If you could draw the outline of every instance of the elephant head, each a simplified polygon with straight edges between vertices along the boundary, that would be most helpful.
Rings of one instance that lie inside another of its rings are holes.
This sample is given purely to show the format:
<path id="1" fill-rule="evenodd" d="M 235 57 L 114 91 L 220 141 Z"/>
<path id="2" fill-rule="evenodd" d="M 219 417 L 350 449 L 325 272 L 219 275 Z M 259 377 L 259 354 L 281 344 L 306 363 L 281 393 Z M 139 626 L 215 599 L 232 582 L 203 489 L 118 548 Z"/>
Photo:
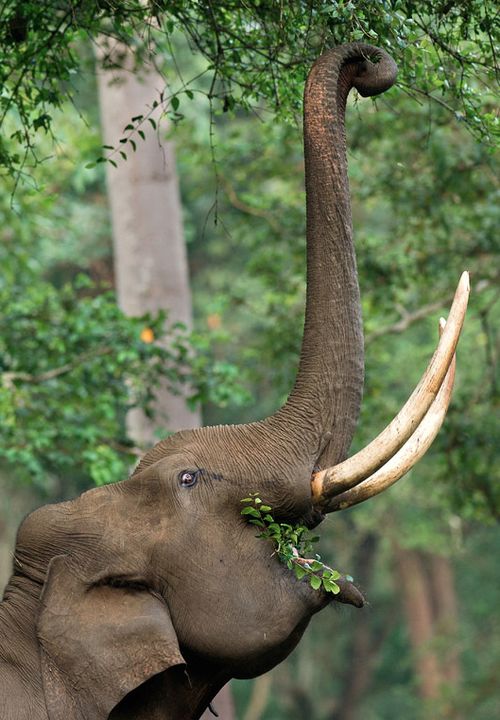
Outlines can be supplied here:
<path id="1" fill-rule="evenodd" d="M 445 413 L 453 381 L 454 353 L 465 310 L 468 286 L 464 275 L 436 352 L 422 380 L 404 408 L 380 436 L 361 452 L 346 460 L 358 416 L 363 384 L 363 339 L 347 177 L 344 119 L 346 99 L 353 86 L 365 97 L 388 90 L 396 78 L 396 65 L 384 51 L 358 42 L 328 51 L 312 66 L 305 92 L 304 120 L 307 205 L 307 294 L 304 335 L 297 380 L 285 405 L 269 418 L 247 425 L 210 427 L 180 432 L 157 444 L 144 456 L 130 479 L 116 485 L 93 489 L 72 501 L 44 507 L 27 516 L 18 533 L 13 575 L 0 610 L 0 627 L 10 639 L 10 651 L 0 644 L 0 661 L 10 668 L 7 682 L 17 692 L 15 667 L 32 681 L 33 719 L 100 720 L 108 718 L 196 718 L 229 677 L 253 677 L 271 668 L 291 653 L 313 614 L 335 599 L 362 607 L 363 596 L 349 580 L 341 579 L 337 598 L 296 579 L 241 515 L 241 499 L 255 491 L 273 508 L 275 519 L 314 526 L 328 513 L 367 498 L 400 477 L 430 443 Z"/>

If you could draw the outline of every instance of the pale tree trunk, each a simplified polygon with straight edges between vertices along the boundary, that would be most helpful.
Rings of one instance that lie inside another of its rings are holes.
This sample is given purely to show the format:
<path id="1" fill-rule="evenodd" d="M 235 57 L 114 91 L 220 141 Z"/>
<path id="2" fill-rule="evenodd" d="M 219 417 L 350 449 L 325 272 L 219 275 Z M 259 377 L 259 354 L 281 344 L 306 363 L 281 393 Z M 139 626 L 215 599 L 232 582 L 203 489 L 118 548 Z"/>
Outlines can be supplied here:
<path id="1" fill-rule="evenodd" d="M 127 155 L 127 162 L 116 155 L 117 169 L 107 163 L 107 182 L 113 229 L 115 275 L 119 305 L 125 313 L 134 316 L 163 309 L 168 312 L 168 323 L 181 322 L 189 327 L 191 323 L 191 301 L 186 254 L 182 225 L 182 216 L 173 145 L 161 138 L 166 134 L 159 107 L 151 116 L 158 123 L 159 131 L 155 132 L 148 121 L 143 127 L 146 139 L 142 141 L 139 135 L 133 137 L 138 149 L 134 153 L 130 144 L 121 145 L 119 141 L 132 117 L 148 112 L 165 84 L 154 71 L 141 71 L 140 76 L 132 72 L 133 60 L 130 51 L 122 46 L 114 46 L 112 53 L 127 70 L 98 70 L 98 80 L 104 143 L 123 149 Z M 156 400 L 158 419 L 170 430 L 197 427 L 200 423 L 199 412 L 190 410 L 182 396 L 174 395 L 164 386 L 158 390 Z M 134 410 L 128 419 L 129 433 L 137 444 L 147 446 L 154 442 L 154 425 L 140 410 Z"/>
<path id="2" fill-rule="evenodd" d="M 242 720 L 260 720 L 265 710 L 268 703 L 272 684 L 272 676 L 269 672 L 255 679 L 247 707 Z"/>
<path id="3" fill-rule="evenodd" d="M 452 563 L 449 558 L 432 553 L 426 553 L 426 558 L 433 600 L 434 624 L 434 631 L 438 641 L 438 655 L 443 685 L 439 711 L 442 718 L 457 720 L 461 720 L 463 716 L 460 706 L 459 697 L 461 678 L 460 651 L 458 640 L 459 615 Z"/>
<path id="4" fill-rule="evenodd" d="M 403 602 L 412 647 L 419 686 L 419 693 L 423 700 L 432 702 L 434 717 L 458 720 L 462 717 L 456 698 L 461 676 L 458 640 L 458 607 L 452 565 L 448 558 L 436 554 L 404 549 L 395 544 L 394 549 L 396 564 L 403 596 Z"/>
<path id="5" fill-rule="evenodd" d="M 394 543 L 394 551 L 402 596 L 403 605 L 415 664 L 419 694 L 424 701 L 432 701 L 437 699 L 441 682 L 441 675 L 437 656 L 433 646 L 434 633 L 432 600 L 424 565 L 418 551 L 406 549 Z"/>
<path id="6" fill-rule="evenodd" d="M 12 571 L 12 543 L 8 532 L 6 520 L 4 516 L 4 508 L 0 508 L 0 523 L 0 598 Z"/>
<path id="7" fill-rule="evenodd" d="M 449 558 L 434 554 L 428 554 L 428 562 L 434 598 L 434 613 L 436 630 L 443 639 L 441 660 L 443 680 L 451 686 L 456 686 L 460 684 L 461 677 L 460 658 L 458 640 L 458 606 L 454 580 L 453 568 Z"/>
<path id="8" fill-rule="evenodd" d="M 134 316 L 163 309 L 168 311 L 168 321 L 191 325 L 191 300 L 186 253 L 182 225 L 182 215 L 173 144 L 164 140 L 165 128 L 158 109 L 150 115 L 160 129 L 156 133 L 149 122 L 144 125 L 145 141 L 136 136 L 137 152 L 133 152 L 129 143 L 126 148 L 127 162 L 117 156 L 118 168 L 107 165 L 107 181 L 113 228 L 114 262 L 118 301 L 123 311 Z M 134 64 L 130 51 L 122 46 L 115 46 L 113 52 L 119 52 L 122 70 L 97 70 L 104 144 L 117 147 L 124 130 L 134 116 L 146 115 L 164 86 L 162 78 L 151 69 L 141 71 L 140 76 L 130 71 Z M 157 392 L 156 407 L 158 419 L 170 430 L 192 428 L 200 425 L 200 413 L 188 408 L 184 397 L 172 394 L 164 384 Z M 127 419 L 129 434 L 138 445 L 146 446 L 154 443 L 154 425 L 140 410 L 133 410 Z M 234 720 L 234 711 L 230 688 L 226 685 L 212 703 L 221 720 Z M 202 718 L 213 718 L 208 710 Z M 102 60 L 103 52 L 97 56 Z"/>

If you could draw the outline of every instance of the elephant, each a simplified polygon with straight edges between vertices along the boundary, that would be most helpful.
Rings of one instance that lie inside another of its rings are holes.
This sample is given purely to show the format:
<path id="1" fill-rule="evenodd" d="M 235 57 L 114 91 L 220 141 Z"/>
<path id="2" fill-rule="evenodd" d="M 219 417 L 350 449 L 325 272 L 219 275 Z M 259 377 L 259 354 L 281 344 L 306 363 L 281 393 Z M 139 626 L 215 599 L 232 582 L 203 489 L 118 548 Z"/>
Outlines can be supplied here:
<path id="1" fill-rule="evenodd" d="M 304 98 L 304 133 L 307 233 L 307 289 L 303 342 L 295 384 L 285 404 L 268 418 L 242 425 L 207 427 L 177 432 L 148 450 L 130 477 L 119 483 L 91 489 L 75 499 L 41 507 L 24 518 L 17 535 L 12 574 L 0 606 L 0 718 L 10 720 L 196 720 L 229 678 L 252 678 L 273 668 L 295 648 L 313 615 L 336 600 L 360 608 L 366 601 L 350 577 L 340 577 L 337 596 L 294 576 L 241 513 L 241 499 L 257 492 L 280 522 L 316 527 L 326 514 L 365 500 L 399 479 L 426 450 L 443 421 L 453 385 L 455 349 L 462 326 L 469 288 L 467 274 L 462 277 L 435 353 L 416 389 L 398 415 L 374 441 L 354 456 L 347 457 L 360 409 L 364 369 L 362 318 L 352 231 L 344 122 L 346 101 L 352 86 L 363 96 L 372 96 L 389 89 L 396 79 L 396 64 L 385 51 L 363 43 L 351 43 L 324 52 L 308 74 Z"/>

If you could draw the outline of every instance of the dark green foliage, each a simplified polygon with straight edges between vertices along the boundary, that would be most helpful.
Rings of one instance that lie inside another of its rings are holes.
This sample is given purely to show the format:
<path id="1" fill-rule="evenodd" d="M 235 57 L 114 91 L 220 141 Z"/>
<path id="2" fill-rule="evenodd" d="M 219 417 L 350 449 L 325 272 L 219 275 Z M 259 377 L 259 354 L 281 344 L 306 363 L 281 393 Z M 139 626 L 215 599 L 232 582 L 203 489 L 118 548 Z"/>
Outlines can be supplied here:
<path id="1" fill-rule="evenodd" d="M 340 42 L 359 40 L 381 45 L 391 52 L 400 66 L 399 87 L 447 108 L 477 136 L 488 139 L 495 128 L 494 100 L 488 89 L 493 81 L 495 69 L 496 10 L 493 3 L 474 0 L 458 3 L 407 2 L 403 0 L 348 2 L 299 1 L 291 3 L 175 0 L 171 2 L 128 0 L 117 3 L 96 1 L 69 3 L 51 0 L 42 3 L 8 0 L 2 4 L 0 22 L 0 126 L 3 130 L 0 163 L 11 176 L 41 161 L 36 136 L 52 132 L 54 112 L 74 93 L 74 78 L 90 63 L 77 52 L 82 40 L 89 38 L 93 43 L 115 39 L 135 49 L 138 62 L 149 53 L 170 56 L 170 65 L 176 64 L 172 52 L 172 34 L 180 29 L 208 63 L 202 71 L 208 82 L 203 91 L 214 111 L 227 112 L 265 102 L 285 119 L 300 113 L 302 85 L 309 66 L 324 49 Z M 147 125 L 147 116 L 138 115 L 130 124 L 115 157 L 107 156 L 112 165 L 135 149 Z M 185 98 L 193 98 L 193 89 L 185 79 L 177 92 L 163 91 L 158 99 L 166 111 L 169 102 L 172 120 L 181 119 Z"/>
<path id="2" fill-rule="evenodd" d="M 163 315 L 128 318 L 118 309 L 113 291 L 102 292 L 83 275 L 59 288 L 39 278 L 24 256 L 9 253 L 2 264 L 3 274 L 0 284 L 0 306 L 8 308 L 0 321 L 0 457 L 22 475 L 24 470 L 39 487 L 45 487 L 50 476 L 90 477 L 97 485 L 123 479 L 136 452 L 127 439 L 124 421 L 127 408 L 140 407 L 151 415 L 155 388 L 166 381 L 175 393 L 188 382 L 194 404 L 211 397 L 216 402 L 233 393 L 234 374 L 230 366 L 214 365 L 208 346 L 197 353 L 183 326 L 167 326 Z M 168 428 L 168 418 L 157 418 L 158 426 Z"/>
<path id="3" fill-rule="evenodd" d="M 126 434 L 125 417 L 128 408 L 140 407 L 150 414 L 155 389 L 161 381 L 177 391 L 189 387 L 189 400 L 194 406 L 209 399 L 216 403 L 245 399 L 234 365 L 214 358 L 211 343 L 204 337 L 189 333 L 180 326 L 172 326 L 163 315 L 128 318 L 118 309 L 113 289 L 109 242 L 110 228 L 103 201 L 101 170 L 84 170 L 74 159 L 98 147 L 98 138 L 92 133 L 82 134 L 69 107 L 58 119 L 59 132 L 68 138 L 68 153 L 60 156 L 57 163 L 41 164 L 33 178 L 36 187 L 19 186 L 12 208 L 8 185 L 5 181 L 0 204 L 0 468 L 17 479 L 29 479 L 43 494 L 68 496 L 93 483 L 99 484 L 124 479 L 140 450 L 133 446 Z M 160 436 L 169 431 L 169 419 L 162 414 L 154 419 Z"/>

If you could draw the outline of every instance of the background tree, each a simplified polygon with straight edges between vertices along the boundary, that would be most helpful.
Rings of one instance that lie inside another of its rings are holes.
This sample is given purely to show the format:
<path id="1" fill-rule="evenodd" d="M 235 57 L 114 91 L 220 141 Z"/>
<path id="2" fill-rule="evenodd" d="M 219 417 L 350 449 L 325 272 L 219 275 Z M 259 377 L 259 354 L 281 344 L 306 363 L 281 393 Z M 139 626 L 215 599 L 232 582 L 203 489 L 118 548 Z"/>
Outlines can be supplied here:
<path id="1" fill-rule="evenodd" d="M 121 308 L 127 315 L 138 316 L 163 310 L 172 324 L 180 323 L 186 327 L 192 326 L 191 299 L 173 143 L 162 140 L 166 130 L 158 111 L 148 117 L 157 133 L 149 133 L 138 153 L 124 154 L 119 170 L 107 164 L 107 184 L 112 220 L 114 249 L 113 253 L 118 302 Z M 103 136 L 108 145 L 118 145 L 124 129 L 132 117 L 148 111 L 148 106 L 159 92 L 162 85 L 161 77 L 147 64 L 138 75 L 133 72 L 135 61 L 132 51 L 122 44 L 113 44 L 101 50 L 99 59 L 102 67 L 97 71 Z M 164 383 L 155 392 L 155 414 L 173 430 L 195 427 L 200 424 L 199 409 L 188 408 L 184 394 L 174 394 Z M 155 440 L 155 424 L 139 408 L 128 414 L 129 432 L 137 443 L 151 445 Z M 145 326 L 142 337 L 149 341 L 154 341 L 153 331 Z"/>

